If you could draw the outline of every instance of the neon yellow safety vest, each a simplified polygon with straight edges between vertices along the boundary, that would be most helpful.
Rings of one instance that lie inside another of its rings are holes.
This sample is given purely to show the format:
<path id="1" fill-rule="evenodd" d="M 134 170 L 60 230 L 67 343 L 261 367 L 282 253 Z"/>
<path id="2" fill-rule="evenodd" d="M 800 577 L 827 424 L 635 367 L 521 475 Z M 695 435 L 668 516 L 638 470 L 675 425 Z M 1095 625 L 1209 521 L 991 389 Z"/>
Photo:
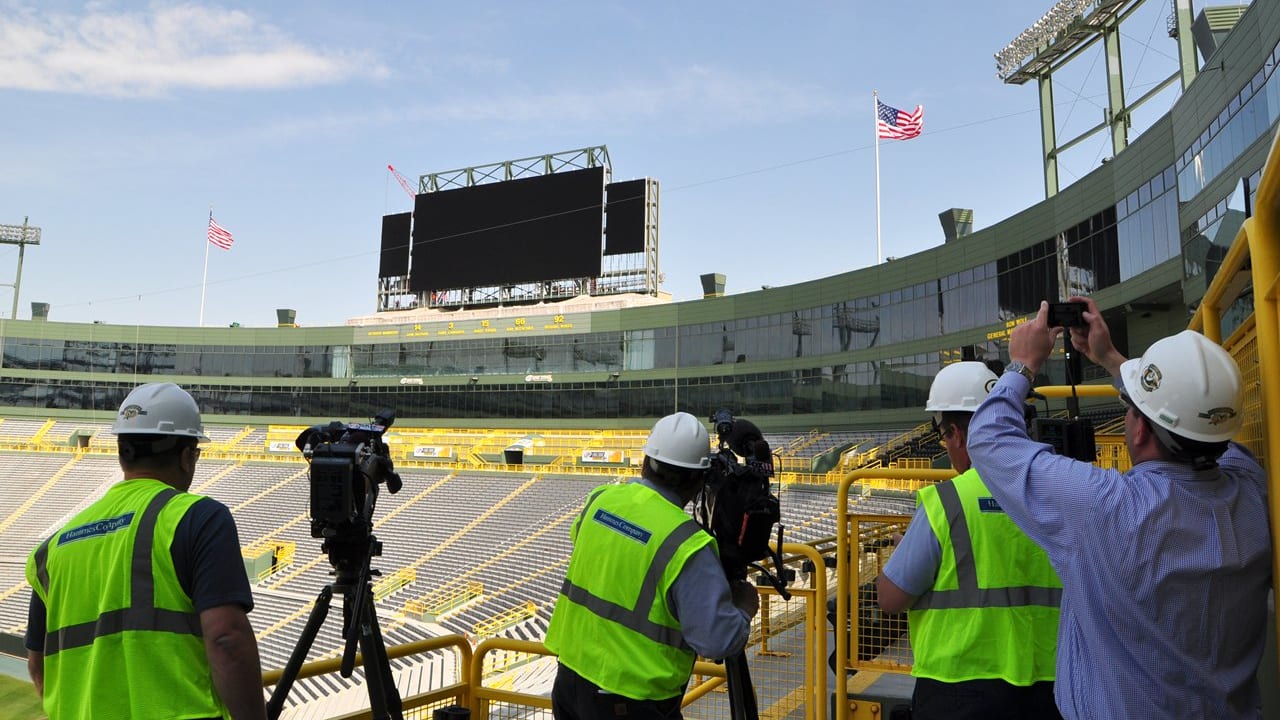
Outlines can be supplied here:
<path id="1" fill-rule="evenodd" d="M 52 720 L 71 718 L 102 719 L 197 718 L 228 715 L 215 691 L 201 633 L 201 624 L 190 597 L 183 591 L 174 567 L 170 550 L 179 521 L 201 496 L 183 493 L 153 479 L 122 481 L 33 551 L 26 565 L 27 578 L 47 609 L 44 657 L 44 709 Z"/>
<path id="2" fill-rule="evenodd" d="M 681 694 L 688 682 L 696 655 L 684 640 L 680 626 L 667 603 L 668 592 L 690 557 L 705 546 L 715 547 L 715 541 L 684 512 L 653 489 L 639 483 L 598 488 L 588 499 L 571 532 L 574 547 L 565 581 L 544 641 L 547 648 L 559 655 L 560 662 L 607 692 L 642 700 L 667 699 Z"/>
<path id="3" fill-rule="evenodd" d="M 941 562 L 933 588 L 919 597 L 907 615 L 914 658 L 913 675 L 948 682 L 997 678 L 1022 687 L 1055 678 L 1055 654 L 1062 586 L 1044 551 L 1018 529 L 991 495 L 975 470 L 971 469 L 952 480 L 919 490 L 917 499 L 927 512 L 930 526 L 941 547 Z"/>

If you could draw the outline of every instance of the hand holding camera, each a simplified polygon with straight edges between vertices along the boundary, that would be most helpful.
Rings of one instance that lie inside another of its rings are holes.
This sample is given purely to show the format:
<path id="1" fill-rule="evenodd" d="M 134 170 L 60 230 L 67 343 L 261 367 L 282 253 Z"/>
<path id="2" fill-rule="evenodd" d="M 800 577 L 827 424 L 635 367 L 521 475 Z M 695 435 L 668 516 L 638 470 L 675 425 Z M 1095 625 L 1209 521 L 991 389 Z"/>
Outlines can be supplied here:
<path id="1" fill-rule="evenodd" d="M 1070 328 L 1083 327 L 1087 324 L 1084 317 L 1084 312 L 1088 309 L 1086 304 L 1078 299 L 1066 302 L 1053 302 L 1049 303 L 1047 318 L 1048 327 L 1057 327 Z"/>
<path id="2" fill-rule="evenodd" d="M 759 595 L 756 587 L 747 581 L 731 581 L 730 586 L 733 604 L 753 619 L 757 615 L 759 608 Z"/>

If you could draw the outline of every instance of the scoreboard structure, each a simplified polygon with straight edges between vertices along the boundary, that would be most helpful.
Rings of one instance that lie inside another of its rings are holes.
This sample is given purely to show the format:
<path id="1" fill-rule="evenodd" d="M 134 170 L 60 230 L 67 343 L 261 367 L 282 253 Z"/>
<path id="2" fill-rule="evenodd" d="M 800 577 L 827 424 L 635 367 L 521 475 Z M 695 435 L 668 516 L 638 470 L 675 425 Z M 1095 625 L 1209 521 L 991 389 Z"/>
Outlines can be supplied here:
<path id="1" fill-rule="evenodd" d="M 383 216 L 378 285 L 378 312 L 422 308 L 463 308 L 551 301 L 579 296 L 629 293 L 658 294 L 658 184 L 649 178 L 614 183 L 606 146 L 582 149 L 420 176 L 413 212 Z"/>

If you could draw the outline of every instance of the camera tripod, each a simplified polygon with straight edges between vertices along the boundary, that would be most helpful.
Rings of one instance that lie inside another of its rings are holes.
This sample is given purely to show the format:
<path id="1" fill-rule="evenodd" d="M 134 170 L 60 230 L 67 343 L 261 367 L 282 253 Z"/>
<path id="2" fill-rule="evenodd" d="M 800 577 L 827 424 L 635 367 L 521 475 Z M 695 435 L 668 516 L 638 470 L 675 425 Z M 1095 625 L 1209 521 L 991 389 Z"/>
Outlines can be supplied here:
<path id="1" fill-rule="evenodd" d="M 381 554 L 381 544 L 371 533 L 362 538 L 328 538 L 321 548 L 329 553 L 336 580 L 321 589 L 298 642 L 267 705 L 267 716 L 272 720 L 279 717 L 284 702 L 329 611 L 333 594 L 340 593 L 343 601 L 343 635 L 345 643 L 340 674 L 347 679 L 353 674 L 357 640 L 361 649 L 372 718 L 376 720 L 402 720 L 402 704 L 391 671 L 387 652 L 377 619 L 370 576 L 376 572 L 370 569 L 371 557 Z"/>

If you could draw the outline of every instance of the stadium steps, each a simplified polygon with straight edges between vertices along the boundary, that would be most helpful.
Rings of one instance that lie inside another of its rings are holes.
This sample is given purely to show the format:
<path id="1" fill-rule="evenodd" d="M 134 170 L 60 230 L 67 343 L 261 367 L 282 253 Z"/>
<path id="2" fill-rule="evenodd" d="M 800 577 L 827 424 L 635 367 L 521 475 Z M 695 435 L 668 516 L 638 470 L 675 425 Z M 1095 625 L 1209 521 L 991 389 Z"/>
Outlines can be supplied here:
<path id="1" fill-rule="evenodd" d="M 422 555 L 408 567 L 419 568 L 432 558 L 449 548 L 468 533 L 501 508 L 505 506 L 538 481 L 538 477 L 534 476 L 520 486 L 496 504 L 488 508 L 477 517 L 466 524 L 435 547 Z"/>
<path id="2" fill-rule="evenodd" d="M 241 442 L 255 432 L 255 428 L 251 426 L 246 426 L 237 433 L 224 441 L 219 443 L 224 450 L 231 450 L 238 447 Z"/>
<path id="3" fill-rule="evenodd" d="M 54 426 L 57 421 L 51 418 L 44 422 L 44 424 L 32 435 L 31 442 L 39 444 Z"/>
<path id="4" fill-rule="evenodd" d="M 240 469 L 243 463 L 231 463 L 221 467 L 213 474 L 207 478 L 203 479 L 199 484 L 193 486 L 189 491 L 196 494 L 206 494 L 206 489 L 211 487 L 223 479 Z"/>
<path id="5" fill-rule="evenodd" d="M 65 476 L 70 473 L 83 456 L 79 454 L 75 454 L 55 473 L 41 486 L 28 496 L 26 500 L 13 512 L 6 518 L 0 521 L 0 534 L 4 533 L 11 525 L 25 514 L 51 490 Z"/>
<path id="6" fill-rule="evenodd" d="M 375 530 L 410 505 L 420 501 L 446 482 L 453 475 L 447 475 L 437 483 L 426 488 L 411 499 L 385 515 L 379 521 L 375 521 Z M 277 587 L 301 575 L 306 571 L 318 565 L 328 558 L 322 553 L 311 560 L 304 563 L 294 570 L 290 572 L 277 575 L 269 584 L 273 587 Z"/>
<path id="7" fill-rule="evenodd" d="M 805 450 L 819 444 L 829 437 L 830 433 L 816 430 L 803 437 L 799 443 L 793 443 L 788 448 L 789 454 L 796 456 L 803 456 Z"/>

